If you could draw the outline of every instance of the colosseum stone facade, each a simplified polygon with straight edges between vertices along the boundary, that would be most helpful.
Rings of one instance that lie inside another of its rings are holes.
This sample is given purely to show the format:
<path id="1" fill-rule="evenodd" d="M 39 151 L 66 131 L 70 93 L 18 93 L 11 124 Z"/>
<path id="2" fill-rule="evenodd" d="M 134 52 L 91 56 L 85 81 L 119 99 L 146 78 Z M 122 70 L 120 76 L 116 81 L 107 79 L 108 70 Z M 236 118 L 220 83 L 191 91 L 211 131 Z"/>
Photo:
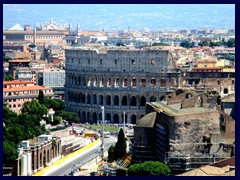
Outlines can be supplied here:
<path id="1" fill-rule="evenodd" d="M 101 106 L 105 106 L 105 119 L 110 121 L 112 123 L 123 123 L 123 112 L 125 112 L 126 123 L 131 123 L 135 124 L 137 119 L 140 119 L 145 113 L 145 102 L 156 101 L 160 100 L 169 92 L 178 87 L 179 74 L 176 69 L 172 54 L 166 50 L 149 50 L 151 49 L 142 50 L 121 48 L 115 49 L 95 49 L 84 47 L 66 48 L 66 70 L 65 97 L 65 101 L 67 104 L 67 110 L 77 113 L 81 120 L 81 122 L 87 122 L 96 123 L 97 121 L 102 119 Z"/>

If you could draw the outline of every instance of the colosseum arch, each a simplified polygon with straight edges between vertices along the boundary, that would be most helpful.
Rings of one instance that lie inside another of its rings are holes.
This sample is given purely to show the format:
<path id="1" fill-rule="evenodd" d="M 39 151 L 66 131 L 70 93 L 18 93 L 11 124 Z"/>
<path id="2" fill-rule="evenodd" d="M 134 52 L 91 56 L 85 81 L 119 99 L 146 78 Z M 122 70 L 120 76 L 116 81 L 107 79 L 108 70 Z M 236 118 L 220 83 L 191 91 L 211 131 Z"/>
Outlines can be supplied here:
<path id="1" fill-rule="evenodd" d="M 110 113 L 106 113 L 106 120 L 112 121 L 111 120 L 111 114 Z"/>
<path id="2" fill-rule="evenodd" d="M 112 96 L 108 95 L 106 97 L 106 105 L 111 105 L 111 97 Z"/>
<path id="3" fill-rule="evenodd" d="M 110 78 L 108 78 L 107 85 L 107 87 L 111 87 L 112 81 L 111 83 L 112 79 Z"/>
<path id="4" fill-rule="evenodd" d="M 91 104 L 91 97 L 89 93 L 87 96 L 87 104 Z"/>
<path id="5" fill-rule="evenodd" d="M 84 110 L 82 113 L 82 122 L 86 122 L 86 114 Z"/>
<path id="6" fill-rule="evenodd" d="M 82 79 L 82 85 L 85 86 L 87 85 L 86 79 L 85 75 Z"/>
<path id="7" fill-rule="evenodd" d="M 137 86 L 137 82 L 136 77 L 133 77 L 131 80 L 131 87 L 136 87 Z"/>
<path id="8" fill-rule="evenodd" d="M 146 100 L 146 99 L 143 95 L 140 100 L 140 106 L 145 106 Z"/>
<path id="9" fill-rule="evenodd" d="M 123 77 L 123 83 L 122 87 L 127 87 L 127 77 Z"/>
<path id="10" fill-rule="evenodd" d="M 87 112 L 87 122 L 91 122 L 91 113 L 89 112 Z"/>
<path id="11" fill-rule="evenodd" d="M 92 122 L 96 124 L 97 122 L 97 113 L 95 112 L 93 112 L 92 117 Z"/>
<path id="12" fill-rule="evenodd" d="M 161 86 L 162 87 L 166 87 L 166 79 L 165 78 L 161 78 L 160 82 Z"/>
<path id="13" fill-rule="evenodd" d="M 128 97 L 124 96 L 122 98 L 122 106 L 127 106 L 127 98 Z"/>
<path id="14" fill-rule="evenodd" d="M 117 87 L 119 87 L 119 78 L 117 76 L 114 80 L 114 85 L 115 89 Z"/>
<path id="15" fill-rule="evenodd" d="M 135 96 L 132 96 L 130 106 L 136 106 L 137 105 L 137 101 Z"/>
<path id="16" fill-rule="evenodd" d="M 99 82 L 99 84 L 100 82 L 99 87 L 104 87 L 104 78 L 101 78 Z"/>
<path id="17" fill-rule="evenodd" d="M 147 78 L 143 77 L 141 79 L 141 85 L 142 87 L 146 87 L 146 79 Z"/>
<path id="18" fill-rule="evenodd" d="M 82 97 L 82 103 L 85 103 L 85 94 L 83 92 Z"/>
<path id="19" fill-rule="evenodd" d="M 93 82 L 93 86 L 96 87 L 97 87 L 98 83 L 97 77 L 95 78 L 94 78 Z"/>
<path id="20" fill-rule="evenodd" d="M 95 94 L 93 95 L 92 104 L 97 104 L 97 96 Z"/>
<path id="21" fill-rule="evenodd" d="M 114 105 L 119 105 L 119 98 L 116 94 L 114 97 Z"/>
<path id="22" fill-rule="evenodd" d="M 98 116 L 98 120 L 102 120 L 102 113 L 100 112 Z M 104 118 L 105 120 L 105 117 Z"/>
<path id="23" fill-rule="evenodd" d="M 131 117 L 131 122 L 132 124 L 136 124 L 136 115 L 134 113 Z"/>
<path id="24" fill-rule="evenodd" d="M 150 82 L 152 87 L 156 87 L 156 78 L 151 78 Z"/>
<path id="25" fill-rule="evenodd" d="M 119 115 L 118 114 L 114 114 L 113 119 L 114 124 L 115 123 L 119 123 Z"/>
<path id="26" fill-rule="evenodd" d="M 78 84 L 80 87 L 81 83 L 81 76 L 78 76 Z"/>
<path id="27" fill-rule="evenodd" d="M 103 105 L 103 96 L 101 95 L 99 95 L 99 105 Z"/>

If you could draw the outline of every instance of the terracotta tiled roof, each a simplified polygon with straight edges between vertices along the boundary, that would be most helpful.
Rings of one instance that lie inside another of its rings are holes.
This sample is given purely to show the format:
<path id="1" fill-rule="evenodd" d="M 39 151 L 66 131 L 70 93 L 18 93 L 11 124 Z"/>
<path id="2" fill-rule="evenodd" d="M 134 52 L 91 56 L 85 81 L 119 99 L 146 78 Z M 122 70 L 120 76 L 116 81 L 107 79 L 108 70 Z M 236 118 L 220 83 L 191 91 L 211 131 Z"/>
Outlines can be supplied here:
<path id="1" fill-rule="evenodd" d="M 9 92 L 24 91 L 39 90 L 43 90 L 52 89 L 50 87 L 42 86 L 27 86 L 23 87 L 19 87 L 7 88 L 3 88 L 3 92 Z"/>
<path id="2" fill-rule="evenodd" d="M 30 60 L 23 59 L 25 60 L 21 59 L 16 59 L 14 60 L 10 60 L 7 62 L 30 62 Z"/>
<path id="3" fill-rule="evenodd" d="M 12 81 L 5 81 L 4 80 L 3 85 L 7 85 L 20 84 L 34 84 L 34 82 L 30 81 L 14 80 Z"/>

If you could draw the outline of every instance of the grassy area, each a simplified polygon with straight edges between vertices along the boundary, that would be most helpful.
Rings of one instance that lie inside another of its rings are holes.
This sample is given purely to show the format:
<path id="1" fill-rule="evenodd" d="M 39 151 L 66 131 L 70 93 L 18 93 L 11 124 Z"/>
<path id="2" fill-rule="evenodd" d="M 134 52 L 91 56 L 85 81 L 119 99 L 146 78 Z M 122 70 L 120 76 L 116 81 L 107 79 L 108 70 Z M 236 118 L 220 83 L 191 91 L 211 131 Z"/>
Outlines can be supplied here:
<path id="1" fill-rule="evenodd" d="M 113 126 L 104 126 L 105 131 L 114 132 L 118 131 L 118 128 L 117 128 Z M 91 129 L 100 130 L 102 129 L 102 126 L 96 125 L 83 125 L 83 127 L 87 128 L 91 127 Z"/>

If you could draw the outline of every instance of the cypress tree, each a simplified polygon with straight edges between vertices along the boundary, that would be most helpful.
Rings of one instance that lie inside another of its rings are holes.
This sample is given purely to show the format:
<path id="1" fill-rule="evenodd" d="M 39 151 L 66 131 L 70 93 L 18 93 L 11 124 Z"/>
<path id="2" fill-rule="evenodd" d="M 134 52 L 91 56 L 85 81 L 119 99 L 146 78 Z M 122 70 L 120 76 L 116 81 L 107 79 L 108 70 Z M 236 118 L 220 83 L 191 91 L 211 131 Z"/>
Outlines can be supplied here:
<path id="1" fill-rule="evenodd" d="M 38 98 L 38 102 L 41 104 L 44 104 L 44 94 L 42 90 L 39 90 L 39 94 L 37 100 Z"/>
<path id="2" fill-rule="evenodd" d="M 118 140 L 115 146 L 114 151 L 114 159 L 121 159 L 126 153 L 126 149 L 127 145 L 126 144 L 126 140 L 124 132 L 122 128 L 121 128 L 118 135 Z"/>

